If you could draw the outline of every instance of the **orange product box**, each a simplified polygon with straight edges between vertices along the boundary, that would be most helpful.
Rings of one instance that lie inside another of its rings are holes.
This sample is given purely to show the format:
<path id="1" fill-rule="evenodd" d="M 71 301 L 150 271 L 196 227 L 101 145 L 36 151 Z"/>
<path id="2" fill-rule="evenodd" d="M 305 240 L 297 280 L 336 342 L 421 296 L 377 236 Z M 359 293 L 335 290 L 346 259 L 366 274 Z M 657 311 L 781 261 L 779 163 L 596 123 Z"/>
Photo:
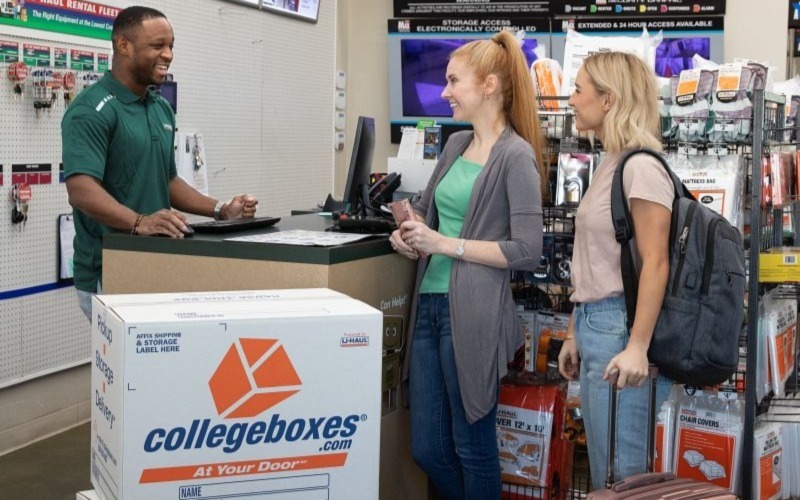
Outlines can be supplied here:
<path id="1" fill-rule="evenodd" d="M 497 435 L 502 477 L 503 482 L 531 487 L 518 492 L 519 488 L 505 488 L 504 499 L 513 500 L 517 492 L 528 498 L 549 499 L 553 489 L 569 489 L 572 473 L 572 453 L 574 444 L 563 439 L 566 399 L 566 386 L 562 384 L 521 386 L 501 385 L 497 416 Z"/>

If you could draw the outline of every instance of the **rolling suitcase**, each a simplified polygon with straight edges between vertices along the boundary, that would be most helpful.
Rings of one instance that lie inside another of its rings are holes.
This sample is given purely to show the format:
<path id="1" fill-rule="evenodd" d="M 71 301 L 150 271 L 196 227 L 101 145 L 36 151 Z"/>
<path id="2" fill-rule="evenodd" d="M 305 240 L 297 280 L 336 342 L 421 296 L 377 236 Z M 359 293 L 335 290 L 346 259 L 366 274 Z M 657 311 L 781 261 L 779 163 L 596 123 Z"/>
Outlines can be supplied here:
<path id="1" fill-rule="evenodd" d="M 670 473 L 653 473 L 655 442 L 654 444 L 656 412 L 656 384 L 658 372 L 656 366 L 650 366 L 650 398 L 648 412 L 648 455 L 646 461 L 647 472 L 629 477 L 614 483 L 614 462 L 616 435 L 617 392 L 616 384 L 618 373 L 612 373 L 609 378 L 609 427 L 608 432 L 609 440 L 607 464 L 606 489 L 593 491 L 588 494 L 587 500 L 655 500 L 660 499 L 683 500 L 734 500 L 738 498 L 728 490 L 712 484 L 677 477 Z"/>

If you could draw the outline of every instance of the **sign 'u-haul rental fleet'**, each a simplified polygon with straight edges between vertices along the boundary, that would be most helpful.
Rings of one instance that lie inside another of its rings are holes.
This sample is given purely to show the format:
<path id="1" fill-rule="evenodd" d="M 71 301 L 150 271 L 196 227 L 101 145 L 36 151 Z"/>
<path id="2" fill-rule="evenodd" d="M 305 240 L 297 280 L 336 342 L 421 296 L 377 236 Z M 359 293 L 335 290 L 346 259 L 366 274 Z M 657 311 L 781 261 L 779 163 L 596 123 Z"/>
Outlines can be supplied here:
<path id="1" fill-rule="evenodd" d="M 92 426 L 91 479 L 97 495 L 104 500 L 184 500 L 251 497 L 281 500 L 378 499 L 382 313 L 363 303 L 327 289 L 97 296 L 92 305 Z"/>

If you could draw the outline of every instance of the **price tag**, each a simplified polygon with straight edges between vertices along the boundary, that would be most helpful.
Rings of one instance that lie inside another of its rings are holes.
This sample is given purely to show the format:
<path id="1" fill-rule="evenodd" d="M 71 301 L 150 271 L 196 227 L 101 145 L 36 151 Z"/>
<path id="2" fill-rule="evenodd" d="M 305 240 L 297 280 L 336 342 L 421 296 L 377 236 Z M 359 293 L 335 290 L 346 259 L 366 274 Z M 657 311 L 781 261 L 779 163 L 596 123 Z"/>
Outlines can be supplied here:
<path id="1" fill-rule="evenodd" d="M 731 133 L 736 131 L 736 122 L 732 119 L 717 119 L 714 124 L 714 131 L 719 132 L 727 132 Z"/>
<path id="2" fill-rule="evenodd" d="M 707 153 L 711 155 L 723 156 L 728 154 L 728 150 L 727 146 L 723 145 L 715 144 L 717 145 L 709 145 L 707 149 Z"/>
<path id="3" fill-rule="evenodd" d="M 687 105 L 692 103 L 695 99 L 699 85 L 701 70 L 699 69 L 692 69 L 690 70 L 684 70 L 680 72 L 679 82 L 676 94 L 676 101 L 678 105 Z"/>
<path id="4" fill-rule="evenodd" d="M 679 144 L 677 148 L 679 154 L 681 154 L 689 156 L 693 156 L 698 154 L 698 149 L 697 145 L 689 143 L 685 143 L 683 144 Z"/>

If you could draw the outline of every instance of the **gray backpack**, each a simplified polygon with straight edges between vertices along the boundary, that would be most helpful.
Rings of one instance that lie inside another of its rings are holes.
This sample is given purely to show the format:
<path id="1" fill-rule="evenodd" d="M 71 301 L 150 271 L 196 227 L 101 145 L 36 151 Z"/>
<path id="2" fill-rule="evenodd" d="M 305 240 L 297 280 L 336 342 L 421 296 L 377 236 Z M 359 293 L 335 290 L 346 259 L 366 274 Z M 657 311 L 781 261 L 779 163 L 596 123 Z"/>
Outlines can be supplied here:
<path id="1" fill-rule="evenodd" d="M 745 280 L 745 262 L 742 238 L 738 230 L 730 225 L 726 219 L 696 200 L 658 152 L 641 148 L 624 154 L 615 170 L 611 191 L 611 208 L 616 240 L 622 245 L 621 264 L 626 303 L 628 329 L 633 325 L 638 293 L 638 275 L 633 263 L 630 240 L 635 234 L 623 188 L 622 173 L 626 162 L 632 155 L 647 154 L 659 160 L 673 181 L 675 190 L 669 239 L 670 272 L 664 300 L 648 351 L 648 359 L 657 366 L 661 373 L 677 382 L 694 386 L 713 386 L 726 380 L 737 370 L 739 357 L 739 340 L 743 319 Z"/>

